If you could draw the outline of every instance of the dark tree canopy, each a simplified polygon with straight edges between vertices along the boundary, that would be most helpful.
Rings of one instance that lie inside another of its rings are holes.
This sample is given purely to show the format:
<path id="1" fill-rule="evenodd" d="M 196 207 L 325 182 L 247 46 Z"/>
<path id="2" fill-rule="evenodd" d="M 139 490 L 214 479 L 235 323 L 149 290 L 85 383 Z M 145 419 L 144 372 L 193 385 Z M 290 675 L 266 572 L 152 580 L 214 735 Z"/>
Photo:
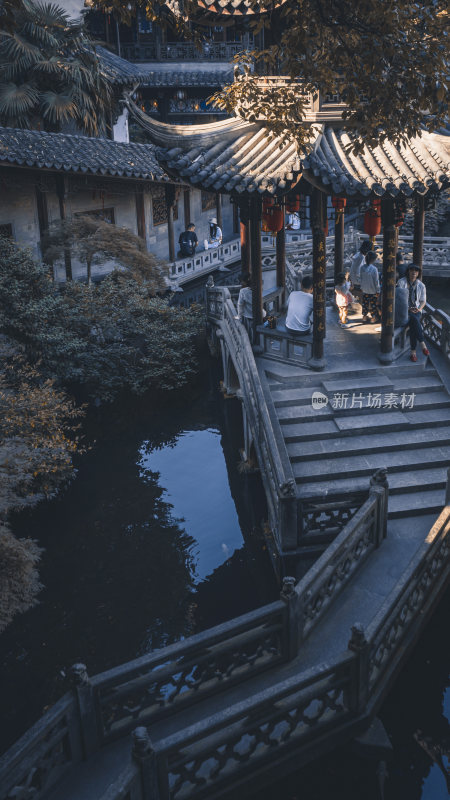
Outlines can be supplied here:
<path id="1" fill-rule="evenodd" d="M 93 44 L 84 30 L 83 23 L 71 20 L 63 8 L 53 3 L 48 3 L 37 0 L 5 0 L 0 18 L 0 123 L 7 126 L 33 128 L 57 131 L 66 124 L 72 122 L 81 130 L 90 135 L 97 135 L 104 130 L 110 114 L 112 93 L 110 82 L 103 73 Z"/>
<path id="2" fill-rule="evenodd" d="M 264 85 L 251 69 L 263 60 L 265 73 L 284 75 L 294 82 L 301 81 L 305 92 L 339 94 L 347 105 L 346 124 L 356 127 L 361 138 L 372 146 L 386 138 L 395 142 L 414 136 L 424 126 L 431 131 L 441 127 L 447 119 L 449 86 L 448 0 L 379 0 L 284 0 L 278 4 L 268 0 L 245 0 L 250 9 L 266 8 L 268 13 L 248 15 L 248 24 L 256 30 L 265 27 L 266 51 L 243 54 L 241 76 L 235 85 L 226 88 L 218 100 L 227 111 L 235 111 L 246 119 L 265 118 L 277 133 L 287 130 L 302 142 L 304 137 L 299 123 L 303 117 L 304 100 L 294 83 L 272 89 Z M 140 6 L 152 19 L 172 17 L 175 26 L 187 28 L 190 19 L 199 18 L 197 0 L 167 0 L 164 4 L 151 0 L 136 0 L 132 5 L 125 0 L 92 0 L 94 7 L 111 8 L 127 22 Z M 221 23 L 227 19 L 219 17 Z"/>

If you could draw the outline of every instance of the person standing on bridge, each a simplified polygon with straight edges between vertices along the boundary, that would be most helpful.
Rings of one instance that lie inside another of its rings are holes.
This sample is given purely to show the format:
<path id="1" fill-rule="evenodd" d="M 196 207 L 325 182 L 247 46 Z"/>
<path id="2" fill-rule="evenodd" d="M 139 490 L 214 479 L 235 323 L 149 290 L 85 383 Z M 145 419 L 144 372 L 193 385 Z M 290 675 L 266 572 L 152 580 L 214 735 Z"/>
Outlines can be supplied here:
<path id="1" fill-rule="evenodd" d="M 410 341 L 411 351 L 410 358 L 412 362 L 417 362 L 416 347 L 418 341 L 421 345 L 423 354 L 428 357 L 429 352 L 424 341 L 424 335 L 421 321 L 422 311 L 426 304 L 426 287 L 420 279 L 421 275 L 421 271 L 419 267 L 414 264 L 410 264 L 406 269 L 405 277 L 400 279 L 398 282 L 399 287 L 408 289 L 409 319 Z"/>
<path id="2" fill-rule="evenodd" d="M 378 270 L 375 264 L 378 255 L 373 251 L 369 251 L 365 257 L 365 262 L 361 268 L 360 279 L 361 277 L 362 304 L 363 323 L 369 322 L 369 313 L 373 323 L 381 321 L 380 302 L 380 282 Z"/>
<path id="3" fill-rule="evenodd" d="M 354 291 L 356 296 L 360 299 L 361 293 L 360 287 L 361 283 L 361 268 L 365 261 L 366 254 L 371 250 L 370 241 L 366 240 L 362 242 L 359 250 L 352 258 L 350 269 L 350 275 L 351 287 Z"/>

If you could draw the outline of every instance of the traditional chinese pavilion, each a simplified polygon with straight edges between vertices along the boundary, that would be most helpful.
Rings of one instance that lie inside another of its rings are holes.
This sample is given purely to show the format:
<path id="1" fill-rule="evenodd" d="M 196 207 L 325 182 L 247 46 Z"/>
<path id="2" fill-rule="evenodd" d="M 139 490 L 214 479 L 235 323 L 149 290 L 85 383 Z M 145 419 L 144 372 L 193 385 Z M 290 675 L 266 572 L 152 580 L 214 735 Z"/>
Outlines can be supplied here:
<path id="1" fill-rule="evenodd" d="M 283 288 L 285 283 L 285 250 L 284 207 L 295 207 L 299 195 L 309 195 L 313 246 L 314 315 L 314 360 L 318 367 L 323 363 L 323 340 L 325 336 L 326 234 L 326 214 L 327 196 L 331 195 L 336 210 L 335 225 L 335 273 L 342 271 L 343 259 L 345 205 L 367 203 L 373 236 L 383 230 L 383 268 L 381 360 L 389 363 L 393 355 L 395 277 L 398 228 L 407 198 L 414 201 L 414 261 L 421 267 L 426 197 L 437 192 L 450 183 L 450 136 L 424 132 L 400 146 L 387 141 L 376 147 L 364 146 L 357 156 L 350 149 L 356 134 L 342 126 L 344 105 L 320 98 L 311 100 L 304 124 L 310 126 L 311 144 L 309 152 L 301 153 L 295 141 L 286 141 L 272 134 L 262 122 L 248 123 L 236 117 L 222 122 L 196 126 L 174 126 L 153 121 L 130 101 L 130 110 L 158 146 L 156 153 L 160 163 L 173 179 L 203 189 L 232 195 L 239 208 L 243 267 L 252 274 L 255 325 L 262 321 L 262 278 L 260 233 L 263 213 L 276 216 L 281 208 L 280 223 L 275 225 L 277 232 L 277 285 Z"/>

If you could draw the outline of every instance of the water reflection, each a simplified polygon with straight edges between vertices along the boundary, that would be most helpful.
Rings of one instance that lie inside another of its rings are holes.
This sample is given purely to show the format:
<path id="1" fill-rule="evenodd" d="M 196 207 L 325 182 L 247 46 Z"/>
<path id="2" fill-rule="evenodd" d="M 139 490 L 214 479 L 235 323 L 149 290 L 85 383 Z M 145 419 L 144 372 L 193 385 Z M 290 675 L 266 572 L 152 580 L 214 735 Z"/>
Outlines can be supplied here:
<path id="1" fill-rule="evenodd" d="M 193 393 L 184 393 L 181 402 L 157 414 L 143 402 L 138 408 L 102 410 L 95 419 L 88 420 L 87 428 L 99 438 L 92 451 L 81 459 L 76 480 L 60 498 L 17 516 L 13 526 L 17 536 L 33 536 L 45 549 L 40 575 L 45 586 L 39 605 L 22 616 L 2 635 L 0 670 L 0 753 L 17 738 L 66 689 L 65 672 L 75 661 L 85 662 L 91 675 L 274 599 L 278 589 L 261 540 L 253 528 L 252 514 L 243 511 L 249 503 L 246 484 L 237 473 L 238 452 L 228 442 L 225 454 L 221 444 L 225 424 L 217 374 L 202 381 Z"/>
<path id="2" fill-rule="evenodd" d="M 183 432 L 170 447 L 156 447 L 148 440 L 141 449 L 141 474 L 144 479 L 152 480 L 157 477 L 159 485 L 164 488 L 164 499 L 171 503 L 175 514 L 181 514 L 183 526 L 195 537 L 196 545 L 192 552 L 196 567 L 197 580 L 202 580 L 220 564 L 232 556 L 236 548 L 242 547 L 242 534 L 240 529 L 235 505 L 228 487 L 228 478 L 225 460 L 216 456 L 221 449 L 219 429 L 209 429 Z"/>

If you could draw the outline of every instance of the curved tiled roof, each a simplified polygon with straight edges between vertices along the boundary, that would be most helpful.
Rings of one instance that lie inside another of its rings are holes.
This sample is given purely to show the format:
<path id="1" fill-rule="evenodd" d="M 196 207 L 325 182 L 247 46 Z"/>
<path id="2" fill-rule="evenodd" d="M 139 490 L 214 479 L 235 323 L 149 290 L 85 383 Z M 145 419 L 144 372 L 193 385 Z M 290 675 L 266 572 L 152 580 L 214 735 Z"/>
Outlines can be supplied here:
<path id="1" fill-rule="evenodd" d="M 135 118 L 148 132 L 154 142 L 160 145 L 156 151 L 157 157 L 170 174 L 185 182 L 211 190 L 225 192 L 253 192 L 273 194 L 284 194 L 296 183 L 302 170 L 300 156 L 295 142 L 284 144 L 282 137 L 274 135 L 260 123 L 248 123 L 237 117 L 210 124 L 183 126 L 166 124 L 151 119 L 129 100 L 128 107 Z"/>
<path id="2" fill-rule="evenodd" d="M 439 189 L 450 180 L 450 136 L 424 132 L 421 137 L 417 136 L 402 145 L 395 145 L 388 141 L 376 147 L 365 146 L 361 154 L 355 155 L 347 149 L 354 139 L 350 131 L 325 126 L 311 153 L 302 159 L 306 178 L 314 176 L 315 182 L 319 181 L 325 190 L 334 194 L 359 195 L 367 196 L 372 193 L 380 196 L 387 192 L 394 196 L 400 193 L 410 195 L 415 191 L 422 195 L 432 189 Z"/>
<path id="3" fill-rule="evenodd" d="M 377 147 L 364 147 L 362 153 L 356 156 L 348 150 L 356 135 L 342 128 L 337 129 L 329 125 L 309 126 L 311 141 L 314 145 L 308 154 L 301 153 L 294 141 L 275 136 L 261 123 L 248 123 L 237 117 L 220 122 L 202 125 L 176 126 L 154 121 L 128 100 L 129 109 L 159 147 L 156 152 L 158 159 L 173 177 L 209 189 L 226 192 L 254 192 L 284 195 L 302 174 L 311 183 L 330 193 L 354 196 L 411 194 L 415 192 L 423 194 L 446 185 L 450 179 L 450 136 L 425 132 L 400 146 L 387 141 Z"/>
<path id="4" fill-rule="evenodd" d="M 160 181 L 169 180 L 168 176 L 155 158 L 155 145 L 116 142 L 111 140 L 59 133 L 52 133 L 0 127 L 0 163 L 51 169 L 59 171 Z"/>
<path id="5" fill-rule="evenodd" d="M 112 83 L 118 85 L 131 85 L 142 82 L 146 75 L 147 71 L 142 69 L 139 65 L 122 58 L 101 46 L 97 46 L 96 51 L 100 64 L 101 70 Z"/>

